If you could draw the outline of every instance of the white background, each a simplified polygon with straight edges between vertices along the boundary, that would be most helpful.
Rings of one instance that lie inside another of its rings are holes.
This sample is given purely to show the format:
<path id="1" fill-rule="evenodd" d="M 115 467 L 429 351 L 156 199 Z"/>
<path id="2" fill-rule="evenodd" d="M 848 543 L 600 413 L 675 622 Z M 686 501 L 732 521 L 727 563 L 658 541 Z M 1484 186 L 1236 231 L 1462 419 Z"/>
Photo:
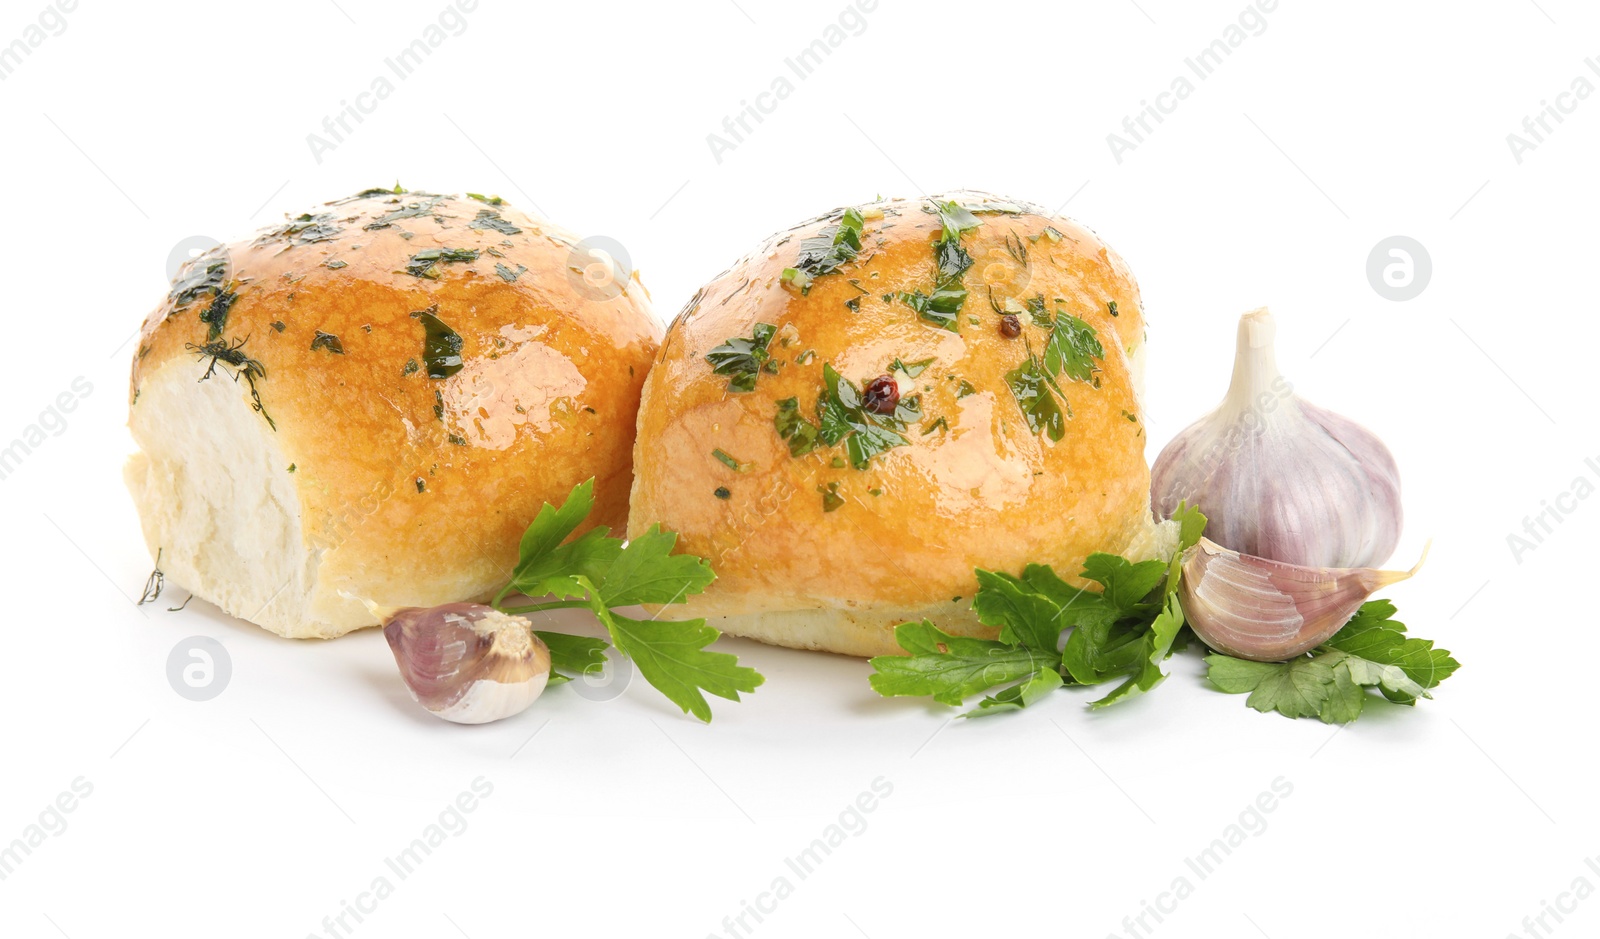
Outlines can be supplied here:
<path id="1" fill-rule="evenodd" d="M 1585 100 L 1518 163 L 1505 137 L 1582 75 L 1600 48 L 1600 14 L 1575 0 L 1449 4 L 1287 1 L 1120 164 L 1105 139 L 1238 18 L 1244 0 L 965 4 L 882 0 L 826 62 L 719 163 L 705 140 L 840 15 L 844 0 L 561 4 L 487 0 L 343 142 L 316 160 L 305 139 L 437 19 L 444 1 L 139 4 L 87 0 L 0 85 L 5 193 L 0 443 L 19 435 L 80 375 L 94 390 L 0 487 L 5 585 L 0 843 L 16 837 L 79 776 L 94 790 L 0 886 L 0 935 L 54 937 L 314 936 L 479 776 L 494 789 L 450 839 L 354 929 L 354 936 L 713 935 L 783 874 L 795 888 L 753 929 L 756 936 L 1128 935 L 1122 921 L 1186 876 L 1193 887 L 1154 936 L 1546 936 L 1521 924 L 1583 878 L 1600 889 L 1592 757 L 1595 539 L 1600 500 L 1564 498 L 1580 476 L 1600 484 L 1600 424 L 1594 416 L 1597 99 Z M 1280 315 L 1280 365 L 1307 397 L 1368 424 L 1394 449 L 1407 488 L 1403 567 L 1433 538 L 1423 576 L 1390 591 L 1413 631 L 1455 651 L 1465 667 L 1414 711 L 1376 705 L 1349 730 L 1257 713 L 1206 686 L 1193 653 L 1149 697 L 1094 715 L 1070 692 L 1015 717 L 952 725 L 944 708 L 874 697 L 864 662 L 727 641 L 768 683 L 700 727 L 641 682 L 606 704 L 555 691 L 519 718 L 475 729 L 444 724 L 410 703 L 377 631 L 327 643 L 282 641 L 206 606 L 132 605 L 151 566 L 121 481 L 130 335 L 165 291 L 168 252 L 188 235 L 236 240 L 287 213 L 395 179 L 414 189 L 491 192 L 627 246 L 664 319 L 761 236 L 836 205 L 969 186 L 1060 207 L 1104 236 L 1140 277 L 1149 322 L 1151 451 L 1222 396 L 1239 312 L 1266 303 Z M 214 636 L 231 652 L 232 682 L 214 701 L 184 701 L 167 684 L 167 653 L 190 635 Z M 1369 250 L 1396 233 L 1419 239 L 1433 258 L 1432 283 L 1408 303 L 1379 298 L 1364 273 Z M 784 865 L 877 780 L 893 793 L 803 882 Z M 1201 880 L 1185 865 L 1281 777 L 1293 790 L 1215 873 Z M 1575 511 L 1538 548 L 1515 557 L 1506 538 L 1558 497 Z M 22 36 L 44 0 L 5 0 L 0 44 Z M 1600 900 L 1583 900 L 1553 932 L 1600 933 Z"/>

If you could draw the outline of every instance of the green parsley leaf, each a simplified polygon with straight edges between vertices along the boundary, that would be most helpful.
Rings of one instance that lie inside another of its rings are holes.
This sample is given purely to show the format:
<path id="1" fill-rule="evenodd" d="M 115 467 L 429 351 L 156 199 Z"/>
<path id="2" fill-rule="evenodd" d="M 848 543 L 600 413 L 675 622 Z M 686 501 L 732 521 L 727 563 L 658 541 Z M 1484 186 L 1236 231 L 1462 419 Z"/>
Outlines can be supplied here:
<path id="1" fill-rule="evenodd" d="M 497 609 L 514 614 L 577 606 L 587 607 L 606 628 L 616 650 L 632 659 L 643 677 L 686 712 L 708 722 L 712 714 L 702 692 L 733 700 L 763 684 L 762 675 L 738 664 L 735 656 L 705 650 L 720 634 L 702 620 L 638 620 L 617 613 L 614 608 L 642 604 L 681 604 L 688 595 L 700 593 L 715 577 L 708 562 L 694 555 L 672 553 L 678 536 L 654 526 L 632 540 L 611 537 L 607 528 L 595 527 L 576 539 L 568 540 L 590 515 L 594 503 L 592 478 L 575 487 L 560 507 L 546 503 L 522 536 L 519 561 L 508 584 L 493 600 Z M 553 668 L 579 672 L 603 666 L 605 641 L 556 633 L 539 633 L 551 648 Z M 554 595 L 557 601 L 509 608 L 504 599 L 515 591 L 531 597 Z"/>
<path id="2" fill-rule="evenodd" d="M 1000 684 L 1026 677 L 1040 670 L 1056 667 L 1053 655 L 998 641 L 955 636 L 941 631 L 926 619 L 919 623 L 904 623 L 894 629 L 897 642 L 911 654 L 873 657 L 869 662 L 875 670 L 868 680 L 875 691 L 886 696 L 912 696 L 931 695 L 936 702 L 958 706 L 966 698 Z"/>
<path id="3" fill-rule="evenodd" d="M 1366 689 L 1374 688 L 1390 702 L 1410 706 L 1459 668 L 1459 663 L 1445 650 L 1435 649 L 1431 641 L 1405 637 L 1404 625 L 1394 620 L 1395 606 L 1385 599 L 1366 602 L 1349 623 L 1313 653 L 1281 663 L 1250 662 L 1215 653 L 1207 656 L 1209 682 L 1227 693 L 1250 693 L 1246 705 L 1263 712 L 1276 711 L 1288 717 L 1315 717 L 1327 723 L 1346 723 L 1359 717 L 1367 697 Z"/>
<path id="4" fill-rule="evenodd" d="M 1077 317 L 1058 309 L 1054 324 L 1044 349 L 1043 364 L 1051 376 L 1065 374 L 1068 378 L 1079 381 L 1090 381 L 1096 368 L 1093 360 L 1104 358 L 1104 350 L 1093 327 Z"/>
<path id="5" fill-rule="evenodd" d="M 775 326 L 765 323 L 756 323 L 750 338 L 737 337 L 729 339 L 706 353 L 706 361 L 712 365 L 714 373 L 729 376 L 728 390 L 742 394 L 753 391 L 762 368 L 771 359 L 767 348 L 777 330 Z"/>
<path id="6" fill-rule="evenodd" d="M 788 442 L 790 452 L 792 457 L 804 456 L 814 450 L 818 441 L 819 428 L 801 417 L 797 398 L 793 397 L 776 402 L 777 411 L 774 421 L 775 427 L 780 437 Z"/>
<path id="7" fill-rule="evenodd" d="M 780 279 L 797 287 L 803 295 L 809 292 L 815 278 L 834 272 L 856 257 L 861 247 L 860 235 L 864 225 L 864 218 L 855 207 L 844 209 L 838 222 L 823 228 L 817 234 L 802 240 L 799 254 L 793 266 L 784 270 Z"/>
<path id="8" fill-rule="evenodd" d="M 604 640 L 560 633 L 534 630 L 534 633 L 549 647 L 552 663 L 552 671 L 547 686 L 571 680 L 576 676 L 603 669 L 606 661 L 604 652 L 610 645 Z"/>

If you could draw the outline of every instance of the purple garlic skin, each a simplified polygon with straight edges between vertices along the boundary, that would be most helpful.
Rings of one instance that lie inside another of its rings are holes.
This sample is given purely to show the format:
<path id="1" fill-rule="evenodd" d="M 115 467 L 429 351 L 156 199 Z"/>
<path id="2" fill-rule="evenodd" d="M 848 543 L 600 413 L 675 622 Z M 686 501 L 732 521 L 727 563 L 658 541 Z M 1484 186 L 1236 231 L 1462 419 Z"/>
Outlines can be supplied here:
<path id="1" fill-rule="evenodd" d="M 1182 502 L 1197 507 L 1208 517 L 1207 538 L 1243 554 L 1309 568 L 1377 568 L 1391 557 L 1398 543 L 1403 520 L 1398 469 L 1389 450 L 1375 434 L 1353 421 L 1296 397 L 1292 386 L 1277 370 L 1272 342 L 1276 326 L 1264 307 L 1241 317 L 1233 381 L 1221 406 L 1180 433 L 1159 455 L 1152 470 L 1152 506 L 1160 518 L 1169 516 Z"/>
<path id="2" fill-rule="evenodd" d="M 405 684 L 421 706 L 440 717 L 458 723 L 484 723 L 521 713 L 541 694 L 547 684 L 552 663 L 548 647 L 533 633 L 527 620 L 500 612 L 487 605 L 461 602 L 429 608 L 403 608 L 391 614 L 383 629 Z"/>
<path id="3" fill-rule="evenodd" d="M 1266 662 L 1283 661 L 1316 649 L 1346 625 L 1375 590 L 1410 578 L 1423 562 L 1406 572 L 1365 569 L 1310 568 L 1243 554 L 1224 548 L 1205 537 L 1183 554 L 1180 599 L 1188 624 L 1208 647 L 1233 657 Z"/>

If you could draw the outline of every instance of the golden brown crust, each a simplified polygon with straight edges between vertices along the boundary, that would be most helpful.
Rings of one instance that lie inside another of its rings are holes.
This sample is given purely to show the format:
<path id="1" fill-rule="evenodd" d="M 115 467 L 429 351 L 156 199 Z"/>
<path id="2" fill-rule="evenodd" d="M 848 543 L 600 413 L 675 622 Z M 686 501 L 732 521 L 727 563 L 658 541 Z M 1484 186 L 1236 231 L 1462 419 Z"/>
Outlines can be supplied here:
<path id="1" fill-rule="evenodd" d="M 987 214 L 959 240 L 973 262 L 963 281 L 969 293 L 954 333 L 922 320 L 896 293 L 933 290 L 933 246 L 941 221 L 920 199 L 865 205 L 861 251 L 837 272 L 817 277 L 805 295 L 781 278 L 804 239 L 839 221 L 838 211 L 779 234 L 702 289 L 671 326 L 644 390 L 635 455 L 632 531 L 657 522 L 680 534 L 680 549 L 709 557 L 719 578 L 704 595 L 665 614 L 729 616 L 712 622 L 727 631 L 794 646 L 861 654 L 896 651 L 889 629 L 913 612 L 975 592 L 974 566 L 1017 573 L 1028 562 L 1052 564 L 1061 575 L 1075 575 L 1089 552 L 1137 550 L 1149 543 L 1150 518 L 1142 420 L 1131 362 L 1145 332 L 1138 290 L 1124 263 L 1087 229 L 1033 207 Z M 935 360 L 903 392 L 921 394 L 921 419 L 905 428 L 906 443 L 873 458 L 864 471 L 848 465 L 845 445 L 823 446 L 797 459 L 773 426 L 778 401 L 795 397 L 805 418 L 814 422 L 825 362 L 861 387 L 898 360 Z M 1050 312 L 1071 313 L 1093 328 L 1105 350 L 1089 382 L 1058 377 L 1071 412 L 1062 441 L 1053 443 L 1029 429 L 1006 376 L 1042 348 L 1050 331 L 1023 312 L 1021 337 L 1002 336 L 999 309 L 1040 296 Z M 753 392 L 733 393 L 705 356 L 731 337 L 749 337 L 759 322 L 780 328 L 769 347 L 780 370 L 760 375 Z M 794 628 L 760 624 L 760 613 L 833 610 L 849 642 L 828 639 L 817 617 L 784 617 Z M 818 488 L 836 484 L 844 503 L 830 513 Z M 712 454 L 719 449 L 744 465 L 733 470 Z M 957 194 L 968 205 L 993 197 Z M 876 623 L 876 635 L 862 636 L 862 623 Z"/>
<path id="2" fill-rule="evenodd" d="M 140 384 L 168 367 L 223 381 L 236 375 L 241 394 L 259 393 L 261 426 L 291 464 L 306 544 L 321 562 L 319 580 L 387 605 L 421 605 L 461 599 L 504 582 L 517 557 L 518 537 L 544 501 L 560 502 L 575 483 L 596 476 L 594 524 L 625 525 L 637 396 L 661 337 L 643 288 L 634 278 L 609 289 L 583 286 L 575 264 L 576 236 L 508 206 L 448 196 L 378 193 L 337 202 L 193 261 L 143 327 L 131 377 L 132 425 L 139 436 Z M 424 355 L 430 317 L 461 337 L 461 366 L 452 371 L 442 356 Z M 433 249 L 460 252 L 425 263 Z M 346 627 L 335 624 L 317 634 L 336 634 Z"/>

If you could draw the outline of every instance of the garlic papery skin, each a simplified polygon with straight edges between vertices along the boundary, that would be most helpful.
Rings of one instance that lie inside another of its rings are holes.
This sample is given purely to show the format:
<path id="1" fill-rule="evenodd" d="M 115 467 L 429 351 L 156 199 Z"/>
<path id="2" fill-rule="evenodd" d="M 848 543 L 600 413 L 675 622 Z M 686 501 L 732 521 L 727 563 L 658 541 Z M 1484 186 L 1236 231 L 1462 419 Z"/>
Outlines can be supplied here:
<path id="1" fill-rule="evenodd" d="M 408 690 L 425 709 L 446 720 L 466 724 L 486 723 L 518 714 L 531 705 L 547 686 L 551 667 L 550 651 L 525 618 L 508 615 L 482 604 L 454 603 L 431 608 L 405 608 L 394 612 L 383 629 Z"/>
<path id="2" fill-rule="evenodd" d="M 1183 555 L 1180 601 L 1188 624 L 1209 648 L 1233 657 L 1266 662 L 1283 661 L 1311 650 L 1328 640 L 1351 619 L 1374 591 L 1411 577 L 1422 564 L 1422 559 L 1408 572 L 1300 567 L 1227 549 L 1204 537 Z"/>
<path id="3" fill-rule="evenodd" d="M 1265 307 L 1241 316 L 1232 382 L 1224 401 L 1210 414 L 1186 428 L 1163 449 L 1152 470 L 1152 504 L 1159 517 L 1169 517 L 1182 502 L 1199 508 L 1208 518 L 1207 536 L 1245 554 L 1311 567 L 1368 568 L 1387 562 L 1398 543 L 1402 522 L 1399 474 L 1390 451 L 1373 433 L 1350 420 L 1302 400 L 1278 370 L 1274 352 L 1275 321 Z"/>

